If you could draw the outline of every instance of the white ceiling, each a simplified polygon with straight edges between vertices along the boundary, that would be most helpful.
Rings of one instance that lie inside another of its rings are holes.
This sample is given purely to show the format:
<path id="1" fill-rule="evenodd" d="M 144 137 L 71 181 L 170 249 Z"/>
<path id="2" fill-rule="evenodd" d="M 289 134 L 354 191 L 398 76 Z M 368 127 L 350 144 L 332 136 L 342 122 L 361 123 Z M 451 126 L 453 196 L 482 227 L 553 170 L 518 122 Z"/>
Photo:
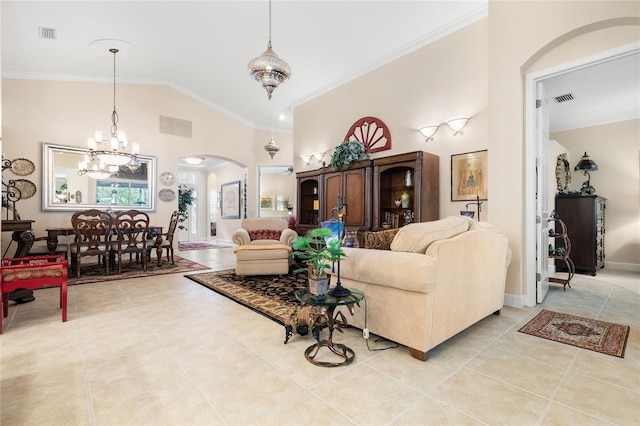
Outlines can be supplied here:
<path id="1" fill-rule="evenodd" d="M 614 122 L 640 118 L 640 53 L 636 53 L 549 78 L 544 80 L 545 89 L 549 98 L 550 114 L 550 132 L 555 132 Z M 571 93 L 573 99 L 565 102 L 558 102 L 553 98 Z"/>
<path id="2" fill-rule="evenodd" d="M 249 77 L 246 67 L 251 59 L 260 55 L 267 48 L 269 7 L 266 1 L 101 1 L 2 1 L 2 74 L 7 77 L 94 81 L 113 81 L 112 55 L 107 45 L 101 46 L 100 54 L 88 47 L 91 42 L 100 39 L 124 40 L 135 47 L 124 46 L 117 59 L 117 79 L 119 83 L 166 84 L 235 116 L 258 128 L 270 129 L 272 125 L 277 130 L 292 131 L 292 106 L 373 68 L 428 43 L 432 40 L 486 15 L 487 1 L 274 1 L 272 5 L 272 42 L 274 51 L 292 67 L 291 79 L 276 89 L 270 102 L 263 88 Z M 38 27 L 56 28 L 57 40 L 39 39 Z M 277 121 L 279 114 L 285 114 L 285 120 Z"/>
<path id="3" fill-rule="evenodd" d="M 168 85 L 259 128 L 292 132 L 292 109 L 298 104 L 487 15 L 487 1 L 274 1 L 272 5 L 272 38 L 274 51 L 292 66 L 292 78 L 276 89 L 270 102 L 262 87 L 248 76 L 246 69 L 248 61 L 265 51 L 268 37 L 268 5 L 267 1 L 51 1 L 0 1 L 2 11 L 2 77 L 113 82 L 113 58 L 107 49 L 114 47 L 112 42 L 91 43 L 97 40 L 118 39 L 117 84 L 136 83 Z M 572 92 L 576 100 L 560 105 L 552 105 L 551 122 L 552 131 L 580 127 L 595 117 L 640 115 L 637 54 L 633 62 L 622 64 L 623 71 L 610 69 L 556 77 L 546 82 L 549 96 Z M 57 39 L 53 40 L 39 38 L 39 27 L 55 28 Z"/>

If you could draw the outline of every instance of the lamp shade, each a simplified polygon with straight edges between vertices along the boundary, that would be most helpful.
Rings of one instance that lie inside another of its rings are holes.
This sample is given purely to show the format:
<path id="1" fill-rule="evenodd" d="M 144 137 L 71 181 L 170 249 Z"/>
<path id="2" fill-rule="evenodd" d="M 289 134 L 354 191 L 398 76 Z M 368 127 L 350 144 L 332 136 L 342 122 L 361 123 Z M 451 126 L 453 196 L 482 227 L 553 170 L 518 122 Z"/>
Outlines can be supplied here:
<path id="1" fill-rule="evenodd" d="M 587 171 L 592 170 L 598 170 L 598 167 L 596 163 L 592 160 L 589 157 L 585 150 L 585 152 L 578 164 L 575 166 L 574 170 L 576 171 L 583 170 Z"/>

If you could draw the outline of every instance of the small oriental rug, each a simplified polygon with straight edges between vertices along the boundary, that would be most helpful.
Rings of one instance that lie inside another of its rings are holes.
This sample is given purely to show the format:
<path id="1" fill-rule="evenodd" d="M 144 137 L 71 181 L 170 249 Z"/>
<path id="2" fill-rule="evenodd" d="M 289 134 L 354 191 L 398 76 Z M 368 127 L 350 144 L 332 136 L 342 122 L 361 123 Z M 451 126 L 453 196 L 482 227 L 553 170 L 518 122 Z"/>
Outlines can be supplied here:
<path id="1" fill-rule="evenodd" d="M 199 242 L 179 242 L 179 250 L 181 251 L 198 250 L 211 249 L 230 248 L 230 246 L 223 246 L 211 243 Z"/>
<path id="2" fill-rule="evenodd" d="M 300 303 L 295 296 L 295 291 L 309 286 L 306 274 L 292 275 L 237 276 L 233 269 L 225 271 L 200 273 L 186 276 L 188 278 L 225 296 L 244 306 L 249 308 L 267 317 L 280 324 L 284 324 L 285 321 Z"/>
<path id="3" fill-rule="evenodd" d="M 585 349 L 605 354 L 623 358 L 630 327 L 612 323 L 545 310 L 542 310 L 536 317 L 519 330 L 520 332 Z"/>
<path id="4" fill-rule="evenodd" d="M 211 269 L 208 267 L 174 255 L 175 266 L 166 260 L 166 254 L 163 258 L 160 267 L 158 267 L 156 256 L 152 255 L 152 260 L 148 263 L 146 272 L 142 269 L 142 265 L 135 263 L 129 263 L 129 255 L 123 256 L 122 267 L 122 273 L 118 274 L 117 267 L 110 267 L 109 275 L 105 277 L 103 266 L 95 264 L 89 265 L 82 265 L 80 278 L 76 278 L 75 272 L 69 268 L 69 274 L 68 285 L 73 285 L 99 282 L 120 280 L 158 275 L 199 271 Z"/>

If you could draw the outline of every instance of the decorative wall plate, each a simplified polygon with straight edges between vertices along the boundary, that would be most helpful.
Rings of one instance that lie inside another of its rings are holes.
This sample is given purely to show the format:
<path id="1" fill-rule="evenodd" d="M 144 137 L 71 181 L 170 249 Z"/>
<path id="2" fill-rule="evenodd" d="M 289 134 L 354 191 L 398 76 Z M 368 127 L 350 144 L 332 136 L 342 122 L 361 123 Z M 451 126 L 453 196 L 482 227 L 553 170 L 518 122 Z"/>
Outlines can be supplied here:
<path id="1" fill-rule="evenodd" d="M 161 201 L 168 202 L 175 200 L 176 196 L 176 192 L 171 189 L 163 189 L 159 191 L 159 197 Z"/>
<path id="2" fill-rule="evenodd" d="M 391 135 L 389 130 L 385 123 L 381 120 L 375 117 L 363 117 L 355 122 L 351 127 L 345 136 L 344 141 L 355 140 L 362 142 L 365 148 L 365 153 L 372 153 L 386 150 L 390 150 L 392 146 L 391 141 Z"/>
<path id="3" fill-rule="evenodd" d="M 20 191 L 21 199 L 26 199 L 30 198 L 36 194 L 37 190 L 36 185 L 32 182 L 28 180 L 24 179 L 18 179 L 14 180 L 15 184 L 15 188 L 16 188 Z"/>
<path id="4" fill-rule="evenodd" d="M 161 183 L 167 186 L 173 185 L 175 182 L 175 176 L 170 172 L 164 172 L 160 174 L 160 179 Z"/>
<path id="5" fill-rule="evenodd" d="M 11 161 L 11 169 L 14 174 L 21 176 L 25 176 L 29 175 L 34 172 L 35 166 L 33 162 L 27 159 L 23 158 L 18 158 Z"/>

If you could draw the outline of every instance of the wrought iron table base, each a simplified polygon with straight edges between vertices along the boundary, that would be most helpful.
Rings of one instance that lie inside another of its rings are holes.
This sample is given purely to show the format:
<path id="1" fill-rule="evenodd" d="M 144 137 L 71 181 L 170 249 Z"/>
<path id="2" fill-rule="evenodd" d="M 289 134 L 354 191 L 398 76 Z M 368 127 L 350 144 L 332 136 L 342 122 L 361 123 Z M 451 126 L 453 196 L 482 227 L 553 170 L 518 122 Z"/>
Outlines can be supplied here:
<path id="1" fill-rule="evenodd" d="M 344 328 L 348 327 L 346 319 L 340 312 L 334 315 L 335 306 L 330 306 L 325 313 L 317 318 L 316 322 L 323 318 L 327 321 L 329 334 L 327 340 L 322 340 L 312 345 L 305 350 L 305 358 L 311 363 L 318 366 L 327 367 L 335 367 L 349 364 L 353 361 L 355 354 L 353 350 L 345 345 L 340 343 L 333 343 L 332 337 L 334 328 L 341 332 L 340 328 Z M 343 360 L 339 362 L 321 361 L 315 359 L 322 347 L 326 347 L 331 352 Z M 340 315 L 341 321 L 335 318 Z"/>

